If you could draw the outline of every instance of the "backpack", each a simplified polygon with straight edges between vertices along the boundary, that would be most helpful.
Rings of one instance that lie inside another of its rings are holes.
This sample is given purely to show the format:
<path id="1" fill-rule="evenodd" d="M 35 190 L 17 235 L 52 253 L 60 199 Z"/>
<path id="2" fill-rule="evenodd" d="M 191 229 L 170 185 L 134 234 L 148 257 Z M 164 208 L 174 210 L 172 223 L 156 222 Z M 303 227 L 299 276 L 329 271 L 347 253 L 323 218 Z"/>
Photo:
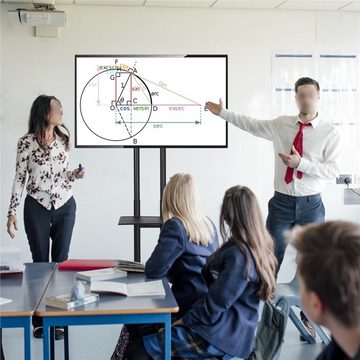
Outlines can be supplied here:
<path id="1" fill-rule="evenodd" d="M 272 360 L 281 346 L 284 338 L 287 320 L 287 314 L 272 304 L 268 303 L 264 303 L 261 319 L 258 325 L 255 340 L 255 344 L 254 349 L 248 360 Z"/>

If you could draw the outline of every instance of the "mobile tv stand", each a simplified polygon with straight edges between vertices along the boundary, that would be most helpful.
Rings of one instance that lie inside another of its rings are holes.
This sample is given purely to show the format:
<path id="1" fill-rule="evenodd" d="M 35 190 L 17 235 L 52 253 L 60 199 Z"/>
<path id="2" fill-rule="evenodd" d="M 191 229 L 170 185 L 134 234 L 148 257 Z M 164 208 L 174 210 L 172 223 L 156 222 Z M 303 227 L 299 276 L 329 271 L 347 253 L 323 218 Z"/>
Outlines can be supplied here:
<path id="1" fill-rule="evenodd" d="M 134 261 L 141 262 L 141 228 L 161 228 L 162 224 L 162 216 L 161 209 L 162 197 L 166 182 L 166 147 L 160 147 L 160 216 L 141 216 L 140 187 L 140 148 L 137 147 L 133 149 L 133 163 L 134 185 L 134 212 L 133 216 L 121 216 L 117 225 L 132 225 L 134 228 Z"/>

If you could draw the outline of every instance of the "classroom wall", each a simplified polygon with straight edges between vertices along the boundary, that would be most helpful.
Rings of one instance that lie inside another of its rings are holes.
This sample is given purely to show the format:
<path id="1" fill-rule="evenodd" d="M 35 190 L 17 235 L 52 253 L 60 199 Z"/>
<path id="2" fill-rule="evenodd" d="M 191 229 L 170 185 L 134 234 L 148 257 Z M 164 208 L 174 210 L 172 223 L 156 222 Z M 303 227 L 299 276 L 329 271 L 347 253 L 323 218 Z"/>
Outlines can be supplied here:
<path id="1" fill-rule="evenodd" d="M 2 26 L 0 26 L 0 139 L 2 139 L 2 48 L 3 50 L 2 41 L 2 35 L 1 37 L 2 30 Z M 2 208 L 2 171 L 1 167 L 2 161 L 2 147 L 0 144 L 0 212 L 2 216 L 1 210 Z M 2 21 L 2 12 L 3 10 L 1 6 L 0 7 L 0 21 Z M 1 233 L 0 234 L 0 242 L 3 237 Z M 0 224 L 2 224 L 5 222 L 1 219 Z"/>
<path id="2" fill-rule="evenodd" d="M 16 5 L 1 5 L 1 120 L 0 125 L 1 147 L 1 198 L 0 202 L 1 244 L 21 246 L 26 261 L 31 259 L 23 227 L 22 206 L 18 210 L 19 228 L 15 240 L 11 241 L 6 233 L 5 224 L 14 172 L 17 139 L 26 132 L 29 109 L 34 98 L 41 93 L 56 95 L 63 102 L 65 122 L 74 133 L 74 54 L 166 54 L 191 53 L 224 53 L 229 55 L 229 107 L 235 111 L 261 118 L 268 118 L 271 114 L 271 55 L 273 51 L 360 50 L 360 13 L 318 12 L 305 11 L 301 12 L 248 10 L 150 8 L 99 6 L 57 6 L 67 12 L 67 22 L 59 38 L 34 38 L 32 28 L 8 25 L 5 12 Z M 73 149 L 70 164 L 75 168 L 80 161 L 86 168 L 86 178 L 76 183 L 73 189 L 77 204 L 77 219 L 70 252 L 70 257 L 133 258 L 132 227 L 119 227 L 117 223 L 120 215 L 132 215 L 132 149 Z M 271 143 L 243 132 L 229 125 L 229 149 L 169 149 L 167 153 L 167 175 L 180 171 L 192 173 L 197 181 L 204 211 L 217 222 L 221 199 L 225 189 L 235 184 L 247 185 L 253 189 L 258 197 L 265 217 L 267 213 L 267 203 L 273 192 L 273 152 Z M 144 215 L 156 215 L 159 210 L 159 164 L 158 149 L 143 150 L 141 155 L 142 167 L 142 211 Z M 360 206 L 343 206 L 343 186 L 329 185 L 323 193 L 328 219 L 345 219 L 360 222 Z M 142 231 L 142 247 L 143 261 L 148 257 L 157 240 L 158 229 Z M 344 169 L 352 173 L 360 169 Z M 358 150 L 352 154 L 360 155 Z"/>

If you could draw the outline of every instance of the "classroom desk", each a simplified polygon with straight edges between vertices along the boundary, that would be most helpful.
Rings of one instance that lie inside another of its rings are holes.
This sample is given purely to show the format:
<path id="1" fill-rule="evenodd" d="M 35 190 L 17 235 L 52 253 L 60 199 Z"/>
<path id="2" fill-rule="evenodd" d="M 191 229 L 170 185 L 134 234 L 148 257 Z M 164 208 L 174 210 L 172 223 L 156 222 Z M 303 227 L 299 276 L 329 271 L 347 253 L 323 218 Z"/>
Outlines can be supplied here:
<path id="1" fill-rule="evenodd" d="M 24 272 L 20 274 L 8 274 L 0 276 L 0 296 L 8 299 L 12 299 L 12 302 L 0 306 L 0 328 L 9 328 L 20 327 L 24 328 L 24 359 L 31 360 L 31 318 L 43 295 L 50 278 L 56 267 L 56 263 L 26 263 Z"/>
<path id="2" fill-rule="evenodd" d="M 163 280 L 166 293 L 166 296 L 136 297 L 126 297 L 114 294 L 100 294 L 100 301 L 97 303 L 89 304 L 85 306 L 70 310 L 66 310 L 58 309 L 46 306 L 45 301 L 46 297 L 59 295 L 69 293 L 75 281 L 75 271 L 60 271 L 57 269 L 52 276 L 42 299 L 36 311 L 36 315 L 43 318 L 44 335 L 43 344 L 43 360 L 50 360 L 53 349 L 49 346 L 54 344 L 52 340 L 50 343 L 49 328 L 56 326 L 64 326 L 64 349 L 65 359 L 69 359 L 69 345 L 68 326 L 87 325 L 126 324 L 165 323 L 165 360 L 171 360 L 171 313 L 178 312 L 178 306 L 169 286 L 166 280 Z M 127 277 L 116 280 L 128 283 L 145 281 L 146 279 L 144 274 L 129 273 Z"/>

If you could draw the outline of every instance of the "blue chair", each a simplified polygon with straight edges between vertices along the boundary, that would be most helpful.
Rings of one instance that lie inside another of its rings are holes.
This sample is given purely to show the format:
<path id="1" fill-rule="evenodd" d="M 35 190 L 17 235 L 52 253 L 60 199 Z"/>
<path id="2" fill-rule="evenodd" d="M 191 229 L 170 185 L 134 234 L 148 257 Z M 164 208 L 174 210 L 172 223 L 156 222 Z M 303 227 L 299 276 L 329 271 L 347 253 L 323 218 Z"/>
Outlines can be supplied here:
<path id="1" fill-rule="evenodd" d="M 306 342 L 313 345 L 316 341 L 306 328 L 302 322 L 298 317 L 294 311 L 293 306 L 295 306 L 299 308 L 303 311 L 300 300 L 300 295 L 298 279 L 297 272 L 292 281 L 288 283 L 284 284 L 277 284 L 275 302 L 274 300 L 275 305 L 287 313 L 290 319 L 294 324 Z M 319 336 L 323 343 L 328 344 L 331 342 L 331 339 L 327 332 L 320 326 L 316 324 L 309 320 L 309 321 L 314 328 L 316 332 Z M 277 360 L 280 356 L 280 351 L 276 358 Z"/>

